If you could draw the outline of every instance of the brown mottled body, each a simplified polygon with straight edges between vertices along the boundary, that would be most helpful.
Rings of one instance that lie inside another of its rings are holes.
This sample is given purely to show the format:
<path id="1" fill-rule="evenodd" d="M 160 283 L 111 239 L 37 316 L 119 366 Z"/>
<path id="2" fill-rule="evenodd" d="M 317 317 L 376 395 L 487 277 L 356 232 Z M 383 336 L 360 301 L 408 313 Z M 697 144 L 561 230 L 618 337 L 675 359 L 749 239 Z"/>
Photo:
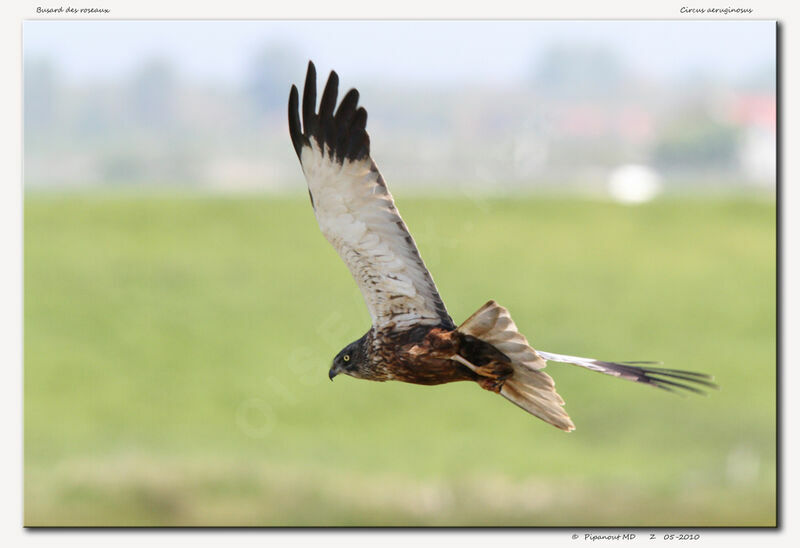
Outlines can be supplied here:
<path id="1" fill-rule="evenodd" d="M 490 391 L 499 392 L 505 379 L 512 375 L 513 369 L 508 358 L 491 345 L 453 330 L 439 327 L 421 329 L 417 328 L 404 331 L 383 330 L 377 333 L 369 332 L 368 343 L 372 350 L 370 356 L 373 366 L 369 380 L 383 381 L 391 380 L 424 385 L 435 385 L 459 381 L 471 380 Z"/>

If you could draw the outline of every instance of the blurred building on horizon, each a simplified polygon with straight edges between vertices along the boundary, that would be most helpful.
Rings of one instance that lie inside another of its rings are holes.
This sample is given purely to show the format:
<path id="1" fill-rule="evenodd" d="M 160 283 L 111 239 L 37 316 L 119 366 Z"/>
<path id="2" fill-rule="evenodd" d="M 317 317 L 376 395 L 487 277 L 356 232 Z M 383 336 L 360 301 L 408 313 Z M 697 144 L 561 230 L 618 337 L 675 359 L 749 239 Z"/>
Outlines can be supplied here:
<path id="1" fill-rule="evenodd" d="M 613 175 L 630 166 L 642 166 L 665 190 L 696 191 L 711 189 L 774 189 L 776 174 L 776 71 L 774 54 L 732 76 L 690 65 L 659 78 L 636 69 L 621 52 L 599 41 L 558 40 L 527 53 L 527 70 L 517 81 L 480 80 L 399 85 L 395 79 L 346 77 L 346 82 L 359 88 L 363 105 L 368 109 L 373 156 L 393 188 L 414 188 L 427 192 L 456 187 L 495 193 L 522 191 L 605 192 Z M 287 132 L 286 101 L 291 83 L 301 86 L 306 60 L 302 51 L 286 39 L 251 47 L 245 77 L 239 82 L 188 77 L 173 58 L 157 51 L 140 58 L 121 74 L 81 79 L 70 78 L 59 56 L 26 45 L 24 64 L 24 176 L 26 189 L 55 189 L 89 187 L 173 187 L 224 190 L 302 190 L 302 179 Z M 320 91 L 328 71 L 320 69 Z"/>

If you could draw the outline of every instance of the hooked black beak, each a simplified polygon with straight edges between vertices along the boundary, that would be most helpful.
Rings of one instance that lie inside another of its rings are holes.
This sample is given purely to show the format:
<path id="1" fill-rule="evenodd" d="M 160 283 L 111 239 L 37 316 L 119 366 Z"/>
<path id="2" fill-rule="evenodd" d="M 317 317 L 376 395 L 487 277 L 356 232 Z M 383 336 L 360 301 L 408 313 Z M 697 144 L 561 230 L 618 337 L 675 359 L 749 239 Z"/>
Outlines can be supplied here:
<path id="1" fill-rule="evenodd" d="M 329 371 L 329 378 L 332 382 L 334 378 L 339 372 L 338 369 L 334 366 L 332 366 Z"/>

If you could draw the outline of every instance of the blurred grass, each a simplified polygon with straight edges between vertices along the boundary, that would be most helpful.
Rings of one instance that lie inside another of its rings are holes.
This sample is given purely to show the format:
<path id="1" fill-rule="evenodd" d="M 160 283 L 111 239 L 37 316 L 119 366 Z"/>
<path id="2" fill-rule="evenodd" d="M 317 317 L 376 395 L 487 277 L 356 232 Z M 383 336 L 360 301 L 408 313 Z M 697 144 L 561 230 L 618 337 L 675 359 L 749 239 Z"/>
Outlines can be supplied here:
<path id="1" fill-rule="evenodd" d="M 32 193 L 25 200 L 25 524 L 30 525 L 616 525 L 774 525 L 776 472 L 775 203 L 741 198 L 667 199 L 633 208 L 603 202 L 553 199 L 400 199 L 398 203 L 455 321 L 460 322 L 491 297 L 507 307 L 532 344 L 546 350 L 618 360 L 658 359 L 669 367 L 712 372 L 723 389 L 706 397 L 679 397 L 562 364 L 549 367 L 578 430 L 567 435 L 529 416 L 506 401 L 467 383 L 430 387 L 326 378 L 332 355 L 367 330 L 370 318 L 347 270 L 319 232 L 306 198 L 181 196 L 53 195 Z"/>

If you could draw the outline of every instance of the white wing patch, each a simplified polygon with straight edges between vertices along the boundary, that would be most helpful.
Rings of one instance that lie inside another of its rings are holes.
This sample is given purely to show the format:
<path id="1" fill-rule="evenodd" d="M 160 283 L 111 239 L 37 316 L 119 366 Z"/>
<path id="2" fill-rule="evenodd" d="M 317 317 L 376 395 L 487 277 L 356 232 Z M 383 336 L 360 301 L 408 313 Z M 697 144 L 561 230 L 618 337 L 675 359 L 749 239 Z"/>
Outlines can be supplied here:
<path id="1" fill-rule="evenodd" d="M 369 157 L 357 160 L 344 159 L 341 164 L 325 145 L 325 154 L 320 150 L 318 142 L 312 138 L 309 145 L 303 146 L 300 158 L 312 198 L 316 217 L 321 231 L 337 251 L 348 267 L 363 295 L 375 328 L 393 326 L 400 331 L 414 325 L 452 323 L 439 296 L 434 283 L 420 256 L 416 246 L 396 208 L 394 201 L 374 163 Z"/>

